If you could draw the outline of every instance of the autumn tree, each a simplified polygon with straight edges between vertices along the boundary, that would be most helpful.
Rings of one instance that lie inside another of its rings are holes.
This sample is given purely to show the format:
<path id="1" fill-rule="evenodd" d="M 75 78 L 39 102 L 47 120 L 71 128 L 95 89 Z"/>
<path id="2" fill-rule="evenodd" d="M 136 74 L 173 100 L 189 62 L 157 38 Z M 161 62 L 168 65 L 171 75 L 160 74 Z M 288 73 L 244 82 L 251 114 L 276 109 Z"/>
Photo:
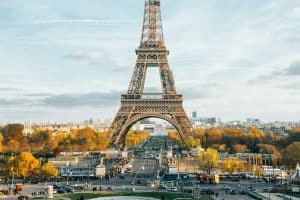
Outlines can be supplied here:
<path id="1" fill-rule="evenodd" d="M 210 148 L 209 148 L 205 151 L 203 151 L 199 152 L 199 156 L 200 166 L 201 170 L 205 171 L 209 174 L 210 174 L 212 170 L 216 169 L 218 165 L 218 154 L 217 150 Z"/>
<path id="2" fill-rule="evenodd" d="M 300 163 L 300 142 L 295 142 L 291 144 L 284 150 L 282 159 L 282 163 L 288 167 L 292 168 L 296 166 L 297 163 Z"/>
<path id="3" fill-rule="evenodd" d="M 40 170 L 40 173 L 43 178 L 54 178 L 58 176 L 58 169 L 50 162 L 48 162 L 42 166 Z"/>
<path id="4" fill-rule="evenodd" d="M 0 152 L 1 154 L 4 150 L 3 145 L 3 136 L 0 132 Z"/>
<path id="5" fill-rule="evenodd" d="M 265 154 L 271 154 L 272 156 L 272 163 L 275 167 L 276 166 L 278 165 L 280 160 L 282 156 L 281 154 L 274 145 L 266 144 L 258 144 L 259 152 Z"/>
<path id="6" fill-rule="evenodd" d="M 221 144 L 221 139 L 222 135 L 221 134 L 221 130 L 218 128 L 210 128 L 209 130 L 208 128 L 206 135 L 207 141 L 207 145 L 216 144 Z"/>
<path id="7" fill-rule="evenodd" d="M 110 141 L 110 139 L 107 134 L 109 133 L 103 131 L 101 132 L 99 132 L 95 133 L 96 137 L 95 136 L 96 142 L 95 140 L 96 144 L 96 150 L 106 150 L 108 148 Z"/>
<path id="8" fill-rule="evenodd" d="M 202 145 L 205 145 L 207 140 L 205 139 L 207 139 L 205 133 L 206 133 L 206 129 L 202 128 L 196 128 L 194 129 L 195 135 L 194 137 L 197 139 L 199 139 Z"/>
<path id="9" fill-rule="evenodd" d="M 39 171 L 40 165 L 40 161 L 34 157 L 31 153 L 27 152 L 22 152 L 19 156 L 15 157 L 10 157 L 7 162 L 6 167 L 7 170 L 10 175 L 10 176 L 14 176 L 19 178 L 23 178 L 30 177 L 37 175 Z"/>
<path id="10" fill-rule="evenodd" d="M 185 147 L 188 149 L 195 148 L 199 146 L 200 146 L 200 139 L 197 139 L 191 136 L 187 136 L 184 140 L 185 144 Z"/>
<path id="11" fill-rule="evenodd" d="M 51 151 L 55 148 L 57 144 L 54 141 L 52 131 L 48 130 L 42 130 L 36 129 L 29 138 L 30 143 L 32 152 L 45 153 L 51 153 Z"/>
<path id="12" fill-rule="evenodd" d="M 247 145 L 236 144 L 234 145 L 233 146 L 233 151 L 236 153 L 244 153 L 248 151 Z"/>
<path id="13" fill-rule="evenodd" d="M 150 137 L 150 133 L 146 131 L 136 132 L 133 131 L 129 131 L 126 137 L 126 145 L 129 149 L 129 147 L 134 147 L 136 146 Z"/>
<path id="14" fill-rule="evenodd" d="M 8 140 L 5 150 L 6 152 L 13 153 L 19 153 L 21 150 L 19 141 L 18 141 L 14 139 L 9 139 L 11 140 Z"/>
<path id="15" fill-rule="evenodd" d="M 176 144 L 177 144 L 180 149 L 184 149 L 185 148 L 185 144 L 184 143 L 182 140 L 182 139 L 177 132 L 168 132 L 168 136 L 169 140 Z"/>
<path id="16" fill-rule="evenodd" d="M 294 128 L 289 134 L 289 135 L 287 139 L 288 143 L 298 142 L 299 141 L 300 143 L 300 127 L 296 127 L 298 128 Z"/>
<path id="17" fill-rule="evenodd" d="M 261 166 L 257 166 L 254 172 L 257 177 L 260 178 L 262 175 L 263 174 L 263 170 Z"/>
<path id="18" fill-rule="evenodd" d="M 241 160 L 239 159 L 229 158 L 225 160 L 222 165 L 222 170 L 231 174 L 235 172 L 240 172 L 245 171 L 245 167 L 246 169 L 244 162 Z"/>
<path id="19" fill-rule="evenodd" d="M 24 125 L 20 124 L 9 124 L 5 126 L 0 130 L 0 131 L 3 135 L 3 144 L 4 142 L 5 146 L 8 146 L 9 141 L 17 141 L 19 144 L 19 149 L 17 150 L 22 151 L 28 151 L 30 150 L 27 139 L 23 132 L 24 130 Z M 9 149 L 11 153 L 15 153 L 19 151 L 17 151 L 14 151 L 13 148 L 9 147 L 8 149 Z M 6 149 L 5 150 L 6 152 Z"/>
<path id="20" fill-rule="evenodd" d="M 249 127 L 246 140 L 247 145 L 252 152 L 258 152 L 257 145 L 258 144 L 262 143 L 262 141 L 265 135 L 264 134 L 261 130 L 255 127 Z"/>
<path id="21" fill-rule="evenodd" d="M 7 173 L 10 177 L 15 177 L 13 176 L 19 177 L 18 171 L 19 173 L 18 166 L 18 162 L 16 157 L 12 156 L 11 157 L 10 156 L 5 164 L 5 166 Z"/>

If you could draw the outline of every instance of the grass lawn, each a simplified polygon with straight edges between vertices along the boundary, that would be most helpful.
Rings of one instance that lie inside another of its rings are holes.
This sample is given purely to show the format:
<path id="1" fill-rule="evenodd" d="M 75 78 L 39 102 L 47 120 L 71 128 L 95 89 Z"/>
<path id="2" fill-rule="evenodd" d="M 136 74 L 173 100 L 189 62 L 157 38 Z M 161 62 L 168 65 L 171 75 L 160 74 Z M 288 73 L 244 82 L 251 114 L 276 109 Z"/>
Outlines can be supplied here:
<path id="1" fill-rule="evenodd" d="M 118 196 L 132 196 L 151 197 L 161 199 L 163 195 L 165 196 L 165 200 L 173 200 L 177 198 L 191 198 L 192 200 L 192 196 L 189 194 L 172 193 L 154 192 L 110 192 L 112 193 L 106 192 L 103 192 L 99 193 L 79 193 L 67 194 L 56 196 L 55 195 L 54 200 L 63 200 L 67 198 L 73 200 L 77 200 L 82 194 L 85 200 L 99 197 Z M 204 197 L 199 200 L 210 200 L 213 198 L 208 197 Z"/>

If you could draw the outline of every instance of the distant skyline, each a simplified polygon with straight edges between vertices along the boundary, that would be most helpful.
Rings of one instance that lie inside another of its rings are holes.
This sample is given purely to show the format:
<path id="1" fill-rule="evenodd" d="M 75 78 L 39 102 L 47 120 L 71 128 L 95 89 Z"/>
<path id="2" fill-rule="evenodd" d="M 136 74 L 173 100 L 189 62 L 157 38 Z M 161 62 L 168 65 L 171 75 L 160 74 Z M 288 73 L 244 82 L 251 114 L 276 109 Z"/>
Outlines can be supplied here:
<path id="1" fill-rule="evenodd" d="M 0 123 L 34 121 L 82 121 L 91 117 L 114 117 L 120 104 L 120 95 L 127 90 L 136 59 L 135 50 L 139 44 L 142 25 L 144 4 L 142 0 L 76 0 L 45 0 L 41 1 L 29 0 L 0 0 Z M 211 116 L 220 117 L 224 120 L 243 120 L 249 117 L 258 118 L 264 121 L 300 121 L 300 0 L 248 0 L 244 1 L 230 0 L 226 1 L 214 0 L 161 0 L 164 35 L 167 47 L 170 51 L 169 63 L 174 75 L 178 92 L 183 94 L 185 108 L 190 117 L 192 111 L 197 110 L 199 116 Z M 151 80 L 147 86 L 149 88 L 157 87 L 158 78 L 151 73 Z"/>

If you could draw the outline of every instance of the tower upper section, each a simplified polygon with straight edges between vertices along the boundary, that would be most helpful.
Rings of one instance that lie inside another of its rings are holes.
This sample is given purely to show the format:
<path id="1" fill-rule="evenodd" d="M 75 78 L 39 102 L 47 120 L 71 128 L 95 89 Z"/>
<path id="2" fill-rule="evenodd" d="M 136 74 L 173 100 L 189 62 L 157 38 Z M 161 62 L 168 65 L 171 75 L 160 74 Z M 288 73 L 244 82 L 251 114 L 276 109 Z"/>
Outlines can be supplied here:
<path id="1" fill-rule="evenodd" d="M 160 0 L 145 0 L 144 20 L 141 39 L 140 48 L 154 48 L 161 47 L 161 48 L 165 47 L 163 34 L 163 30 L 161 16 L 161 5 Z"/>

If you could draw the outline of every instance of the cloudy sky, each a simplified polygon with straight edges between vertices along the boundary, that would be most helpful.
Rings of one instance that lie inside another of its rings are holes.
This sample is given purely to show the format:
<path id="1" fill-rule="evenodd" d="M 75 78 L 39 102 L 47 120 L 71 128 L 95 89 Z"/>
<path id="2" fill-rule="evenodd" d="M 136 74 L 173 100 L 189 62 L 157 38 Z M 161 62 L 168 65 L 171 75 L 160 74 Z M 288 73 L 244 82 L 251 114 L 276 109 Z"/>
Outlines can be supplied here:
<path id="1" fill-rule="evenodd" d="M 42 0 L 0 0 L 0 122 L 49 121 L 79 121 L 97 116 L 112 117 L 119 107 L 120 94 L 127 89 L 135 62 L 135 49 L 139 44 L 144 4 L 142 0 Z M 249 117 L 256 117 L 265 121 L 284 120 L 300 121 L 300 0 L 162 0 L 162 10 L 166 43 L 171 52 L 169 59 L 170 65 L 174 73 L 178 91 L 184 95 L 186 109 L 189 114 L 196 109 L 201 116 L 216 116 L 226 120 L 240 120 Z M 147 87 L 153 87 L 158 78 L 153 78 Z"/>

